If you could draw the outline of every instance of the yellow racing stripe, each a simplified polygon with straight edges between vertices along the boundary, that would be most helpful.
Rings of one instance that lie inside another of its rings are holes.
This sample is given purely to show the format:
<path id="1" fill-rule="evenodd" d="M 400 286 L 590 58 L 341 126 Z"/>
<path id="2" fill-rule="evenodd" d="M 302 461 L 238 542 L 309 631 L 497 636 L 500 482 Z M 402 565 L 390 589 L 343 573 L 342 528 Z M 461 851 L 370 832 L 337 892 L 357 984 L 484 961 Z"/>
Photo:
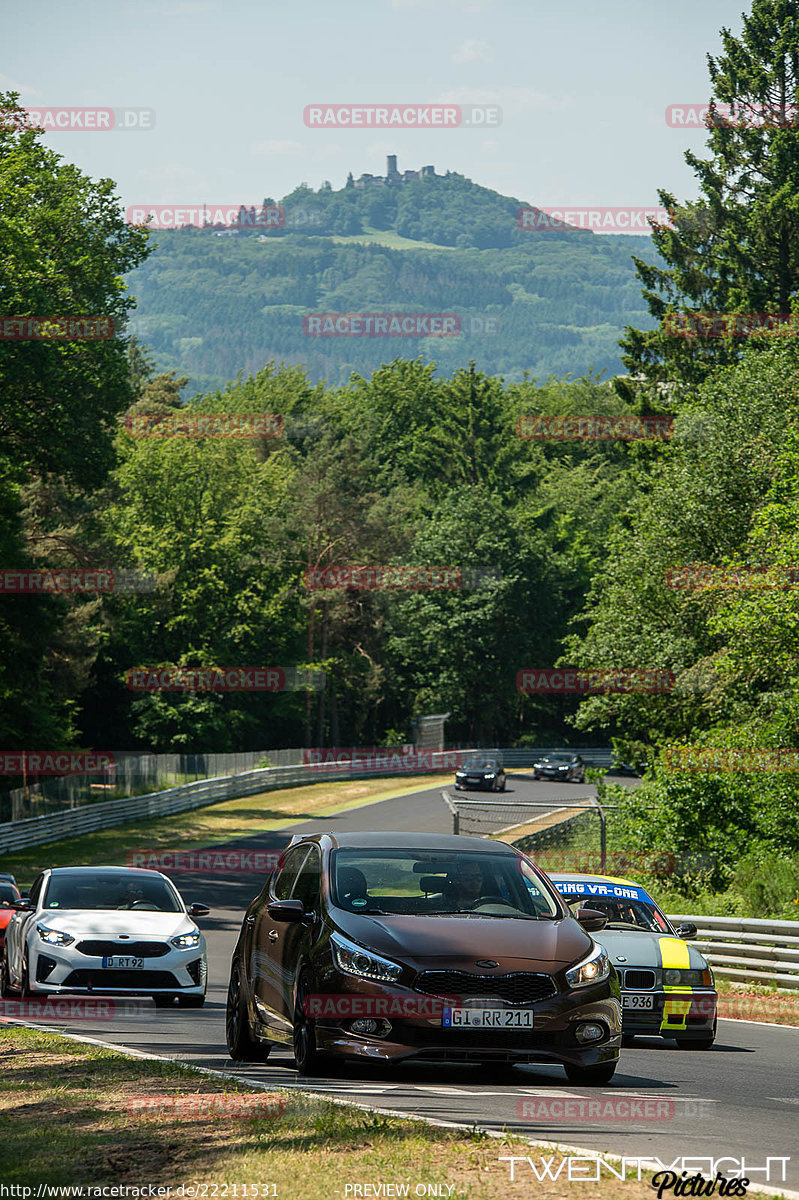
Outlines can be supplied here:
<path id="1" fill-rule="evenodd" d="M 667 994 L 664 1007 L 660 1029 L 661 1033 L 686 1029 L 686 1020 L 691 1007 L 693 988 L 689 985 L 672 986 L 664 984 L 664 990 Z M 664 971 L 668 969 L 690 969 L 690 953 L 688 945 L 681 939 L 669 936 L 665 936 L 658 939 L 661 958 L 661 964 Z"/>

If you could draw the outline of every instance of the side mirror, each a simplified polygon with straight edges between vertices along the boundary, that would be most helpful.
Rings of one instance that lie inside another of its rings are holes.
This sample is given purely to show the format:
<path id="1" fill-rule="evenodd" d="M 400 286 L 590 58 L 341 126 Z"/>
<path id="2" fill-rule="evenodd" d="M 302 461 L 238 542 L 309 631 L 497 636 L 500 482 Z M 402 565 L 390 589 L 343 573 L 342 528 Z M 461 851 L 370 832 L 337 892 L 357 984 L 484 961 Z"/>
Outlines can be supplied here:
<path id="1" fill-rule="evenodd" d="M 24 897 L 11 903 L 11 907 L 18 911 L 30 911 L 33 909 L 33 905 L 31 901 L 28 897 Z"/>
<path id="2" fill-rule="evenodd" d="M 686 922 L 677 926 L 676 931 L 677 936 L 685 940 L 696 939 L 698 931 L 696 924 L 692 922 Z"/>
<path id="3" fill-rule="evenodd" d="M 270 902 L 267 907 L 268 914 L 274 920 L 279 922 L 298 923 L 304 921 L 306 917 L 305 907 L 301 900 L 280 900 Z"/>
<path id="4" fill-rule="evenodd" d="M 606 915 L 590 908 L 580 907 L 574 914 L 575 918 L 582 927 L 588 932 L 596 932 L 605 927 L 608 919 Z"/>
<path id="5" fill-rule="evenodd" d="M 209 906 L 203 903 L 192 903 L 187 908 L 187 914 L 193 917 L 207 915 L 210 911 Z"/>

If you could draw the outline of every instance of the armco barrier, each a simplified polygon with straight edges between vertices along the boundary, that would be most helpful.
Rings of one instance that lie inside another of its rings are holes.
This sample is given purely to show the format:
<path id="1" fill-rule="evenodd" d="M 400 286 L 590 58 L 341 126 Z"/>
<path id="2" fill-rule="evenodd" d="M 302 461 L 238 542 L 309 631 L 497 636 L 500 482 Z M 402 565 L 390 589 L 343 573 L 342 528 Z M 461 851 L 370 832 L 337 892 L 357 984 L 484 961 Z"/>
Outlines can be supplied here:
<path id="1" fill-rule="evenodd" d="M 320 769 L 314 764 L 259 769 L 234 775 L 196 781 L 153 794 L 92 804 L 0 825 L 0 855 L 33 845 L 48 843 L 142 820 L 169 815 L 223 801 L 287 787 L 298 786 L 324 781 L 401 776 L 408 773 L 377 769 L 366 771 L 345 766 Z M 430 770 L 451 770 L 453 752 L 431 752 L 429 756 Z M 422 773 L 425 767 L 421 766 L 414 773 Z"/>
<path id="2" fill-rule="evenodd" d="M 775 984 L 799 989 L 799 922 L 784 920 L 754 919 L 735 917 L 719 917 L 676 914 L 668 916 L 674 925 L 688 920 L 697 925 L 698 937 L 693 943 L 707 958 L 717 975 L 733 980 Z"/>

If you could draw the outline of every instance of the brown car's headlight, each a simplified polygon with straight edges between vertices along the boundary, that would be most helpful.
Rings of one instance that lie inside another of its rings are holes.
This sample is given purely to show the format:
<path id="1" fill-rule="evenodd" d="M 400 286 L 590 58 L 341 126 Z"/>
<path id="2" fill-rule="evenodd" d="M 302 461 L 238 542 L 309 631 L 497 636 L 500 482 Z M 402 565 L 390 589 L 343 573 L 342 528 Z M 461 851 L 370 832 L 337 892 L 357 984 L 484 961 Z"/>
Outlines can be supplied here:
<path id="1" fill-rule="evenodd" d="M 360 977 L 386 982 L 396 982 L 401 976 L 402 966 L 361 947 L 338 934 L 331 934 L 334 962 L 338 968 L 346 973 Z"/>
<path id="2" fill-rule="evenodd" d="M 610 971 L 610 964 L 608 956 L 603 948 L 595 942 L 594 947 L 585 958 L 565 972 L 567 981 L 571 987 L 580 987 L 600 982 L 608 978 Z"/>

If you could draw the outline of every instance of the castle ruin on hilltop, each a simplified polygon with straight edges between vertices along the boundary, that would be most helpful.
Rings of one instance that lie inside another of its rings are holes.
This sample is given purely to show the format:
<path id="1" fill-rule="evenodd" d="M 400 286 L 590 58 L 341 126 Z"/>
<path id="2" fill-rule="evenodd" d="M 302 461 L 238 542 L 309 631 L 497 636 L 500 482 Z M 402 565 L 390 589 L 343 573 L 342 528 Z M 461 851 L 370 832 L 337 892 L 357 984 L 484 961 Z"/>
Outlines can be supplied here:
<path id="1" fill-rule="evenodd" d="M 386 176 L 379 176 L 364 172 L 357 180 L 353 180 L 352 171 L 348 174 L 346 186 L 362 189 L 372 186 L 394 186 L 425 178 L 445 178 L 445 176 L 437 176 L 433 165 L 424 166 L 417 170 L 407 170 L 400 172 L 397 167 L 397 155 L 388 155 L 387 160 L 387 172 Z"/>

